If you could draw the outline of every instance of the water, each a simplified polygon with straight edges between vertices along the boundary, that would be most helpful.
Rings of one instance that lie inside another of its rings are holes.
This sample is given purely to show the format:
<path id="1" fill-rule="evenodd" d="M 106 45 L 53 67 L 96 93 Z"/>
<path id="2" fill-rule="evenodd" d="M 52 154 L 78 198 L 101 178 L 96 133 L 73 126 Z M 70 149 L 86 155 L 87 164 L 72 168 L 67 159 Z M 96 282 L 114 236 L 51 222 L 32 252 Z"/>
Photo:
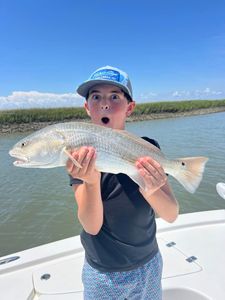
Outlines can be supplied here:
<path id="1" fill-rule="evenodd" d="M 15 142 L 22 138 L 25 134 L 15 134 L 17 135 L 0 136 L 0 256 L 5 255 L 42 244 L 79 234 L 81 229 L 76 214 L 76 205 L 65 168 L 48 169 L 50 170 L 16 168 L 12 164 L 13 159 L 9 157 L 8 151 Z M 216 192 L 215 186 L 217 182 L 225 182 L 225 113 L 217 113 L 208 115 L 130 123 L 127 124 L 127 129 L 141 136 L 148 136 L 157 140 L 166 156 L 171 158 L 191 156 L 206 156 L 210 158 L 205 170 L 203 181 L 195 194 L 191 194 L 185 191 L 172 177 L 170 181 L 180 205 L 180 213 L 219 209 L 225 209 L 225 202 Z"/>

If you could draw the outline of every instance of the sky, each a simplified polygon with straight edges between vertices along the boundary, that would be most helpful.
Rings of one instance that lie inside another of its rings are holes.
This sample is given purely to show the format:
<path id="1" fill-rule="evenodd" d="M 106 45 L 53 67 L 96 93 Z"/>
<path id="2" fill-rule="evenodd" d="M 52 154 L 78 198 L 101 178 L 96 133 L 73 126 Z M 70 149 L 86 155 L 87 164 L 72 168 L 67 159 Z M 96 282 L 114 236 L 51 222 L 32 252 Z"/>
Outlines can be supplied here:
<path id="1" fill-rule="evenodd" d="M 76 87 L 88 78 L 93 71 L 102 66 L 109 65 L 120 68 L 130 75 L 136 103 L 177 100 L 210 99 L 225 99 L 225 0 L 138 0 L 86 0 L 0 0 L 0 110 L 18 108 L 82 106 L 84 101 L 76 92 Z"/>

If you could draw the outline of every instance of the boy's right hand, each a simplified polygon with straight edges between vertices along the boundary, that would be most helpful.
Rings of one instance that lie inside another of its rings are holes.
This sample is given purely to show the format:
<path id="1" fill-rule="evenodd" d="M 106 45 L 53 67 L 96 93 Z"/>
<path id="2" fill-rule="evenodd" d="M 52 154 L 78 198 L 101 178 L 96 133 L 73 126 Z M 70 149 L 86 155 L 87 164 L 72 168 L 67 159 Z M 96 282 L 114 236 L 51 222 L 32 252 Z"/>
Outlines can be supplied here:
<path id="1" fill-rule="evenodd" d="M 82 147 L 77 150 L 74 150 L 69 153 L 73 156 L 73 157 L 82 167 L 83 168 L 76 167 L 72 161 L 73 160 L 68 159 L 66 166 L 67 170 L 68 173 L 74 178 L 80 179 L 85 182 L 89 184 L 94 184 L 100 181 L 100 176 L 101 176 L 100 172 L 95 169 L 96 155 L 96 150 L 92 147 Z"/>

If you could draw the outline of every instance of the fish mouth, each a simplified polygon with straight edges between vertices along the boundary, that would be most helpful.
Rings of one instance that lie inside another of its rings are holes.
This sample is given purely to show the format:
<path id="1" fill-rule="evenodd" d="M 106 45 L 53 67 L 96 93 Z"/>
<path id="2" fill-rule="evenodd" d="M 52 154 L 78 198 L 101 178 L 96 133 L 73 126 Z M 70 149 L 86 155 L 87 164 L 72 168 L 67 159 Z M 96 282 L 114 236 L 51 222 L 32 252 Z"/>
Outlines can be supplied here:
<path id="1" fill-rule="evenodd" d="M 17 166 L 20 165 L 29 163 L 29 159 L 27 157 L 21 156 L 15 153 L 11 150 L 10 149 L 9 154 L 10 156 L 14 158 L 17 158 L 15 159 L 17 160 L 12 163 Z"/>
<path id="2" fill-rule="evenodd" d="M 28 163 L 27 161 L 21 160 L 17 160 L 13 162 L 13 165 L 17 166 L 21 166 Z"/>
<path id="3" fill-rule="evenodd" d="M 102 123 L 106 125 L 107 124 L 111 121 L 110 120 L 108 117 L 102 117 L 101 120 Z"/>
<path id="4" fill-rule="evenodd" d="M 49 162 L 46 163 L 37 161 L 33 161 L 32 157 L 27 157 L 16 152 L 12 150 L 10 150 L 9 153 L 10 156 L 16 159 L 13 163 L 13 165 L 17 167 L 30 168 L 46 168 L 49 164 Z"/>
<path id="5" fill-rule="evenodd" d="M 29 160 L 25 158 L 20 158 L 16 157 L 16 160 L 12 163 L 16 166 L 21 166 L 29 163 Z"/>

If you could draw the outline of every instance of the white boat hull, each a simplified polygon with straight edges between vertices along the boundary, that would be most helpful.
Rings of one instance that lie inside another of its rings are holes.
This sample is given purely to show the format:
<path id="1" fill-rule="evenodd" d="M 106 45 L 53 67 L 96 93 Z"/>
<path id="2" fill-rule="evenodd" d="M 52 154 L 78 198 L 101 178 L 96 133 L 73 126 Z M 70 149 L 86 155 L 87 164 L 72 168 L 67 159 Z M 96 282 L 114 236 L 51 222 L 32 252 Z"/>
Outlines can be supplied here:
<path id="1" fill-rule="evenodd" d="M 157 238 L 164 262 L 163 273 L 163 300 L 224 300 L 225 294 L 225 210 L 216 210 L 212 211 L 195 213 L 180 215 L 177 221 L 172 224 L 169 224 L 157 218 Z M 3 300 L 67 300 L 71 299 L 76 300 L 83 299 L 83 288 L 81 280 L 81 275 L 84 256 L 84 251 L 80 242 L 79 236 L 70 238 L 30 249 L 0 258 L 0 299 Z"/>

